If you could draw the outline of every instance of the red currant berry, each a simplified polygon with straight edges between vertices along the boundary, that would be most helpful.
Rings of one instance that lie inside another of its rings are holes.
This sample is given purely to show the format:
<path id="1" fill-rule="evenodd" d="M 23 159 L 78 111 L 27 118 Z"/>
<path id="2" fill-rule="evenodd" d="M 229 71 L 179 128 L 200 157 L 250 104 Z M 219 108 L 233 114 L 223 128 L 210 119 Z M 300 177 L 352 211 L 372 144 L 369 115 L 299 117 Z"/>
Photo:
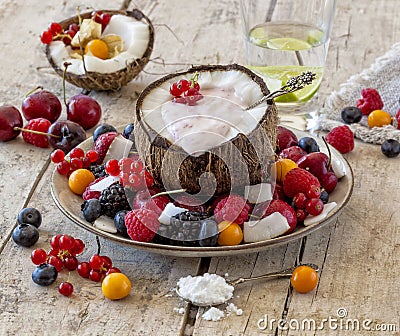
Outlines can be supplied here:
<path id="1" fill-rule="evenodd" d="M 316 216 L 322 213 L 324 206 L 324 205 L 321 199 L 317 198 L 311 198 L 313 199 L 309 199 L 306 203 L 306 210 L 310 215 L 315 216 Z"/>
<path id="2" fill-rule="evenodd" d="M 319 198 L 321 194 L 321 190 L 319 186 L 313 185 L 311 185 L 307 191 L 307 197 L 311 199 L 312 198 Z"/>
<path id="3" fill-rule="evenodd" d="M 75 239 L 75 243 L 73 248 L 72 251 L 70 251 L 73 255 L 77 255 L 82 253 L 84 251 L 85 245 L 84 243 L 81 239 L 77 238 L 79 239 Z"/>
<path id="4" fill-rule="evenodd" d="M 174 97 L 172 101 L 175 103 L 186 104 L 186 99 L 183 97 Z"/>
<path id="5" fill-rule="evenodd" d="M 304 209 L 306 204 L 307 198 L 305 194 L 303 193 L 299 193 L 295 195 L 293 199 L 293 205 L 298 209 Z"/>
<path id="6" fill-rule="evenodd" d="M 61 25 L 55 21 L 48 26 L 48 31 L 54 36 L 62 33 L 63 29 Z"/>
<path id="7" fill-rule="evenodd" d="M 150 173 L 146 170 L 144 172 L 144 177 L 146 186 L 149 187 L 153 186 L 154 182 L 154 179 Z"/>
<path id="8" fill-rule="evenodd" d="M 78 158 L 72 158 L 70 161 L 70 167 L 72 171 L 73 171 L 83 168 L 83 163 L 82 159 Z"/>
<path id="9" fill-rule="evenodd" d="M 96 162 L 98 159 L 98 153 L 94 150 L 90 150 L 86 152 L 86 159 L 87 157 L 90 161 L 92 163 Z"/>
<path id="10" fill-rule="evenodd" d="M 198 100 L 199 100 L 201 95 L 200 94 L 196 89 L 192 88 L 189 89 L 189 90 L 184 93 L 185 98 L 188 105 L 192 106 L 195 105 Z"/>
<path id="11" fill-rule="evenodd" d="M 79 31 L 79 29 L 80 29 L 78 24 L 74 23 L 73 23 L 69 25 L 68 30 L 75 31 L 75 33 Z"/>
<path id="12" fill-rule="evenodd" d="M 45 44 L 50 44 L 52 41 L 53 37 L 52 33 L 48 31 L 44 31 L 44 33 L 43 31 L 40 37 L 42 43 Z"/>
<path id="13" fill-rule="evenodd" d="M 59 239 L 59 248 L 63 250 L 71 251 L 74 247 L 75 243 L 75 239 L 72 237 L 68 235 L 62 235 Z"/>
<path id="14" fill-rule="evenodd" d="M 189 81 L 185 79 L 182 79 L 177 82 L 177 83 L 180 88 L 182 93 L 185 92 L 189 89 L 191 84 L 190 81 Z"/>
<path id="15" fill-rule="evenodd" d="M 129 175 L 130 174 L 126 173 L 121 172 L 120 175 L 120 183 L 125 187 L 127 187 L 129 184 Z"/>
<path id="16" fill-rule="evenodd" d="M 91 164 L 90 160 L 86 157 L 85 156 L 82 160 L 82 168 L 86 168 L 85 169 L 89 168 Z"/>
<path id="17" fill-rule="evenodd" d="M 31 254 L 31 258 L 32 262 L 36 265 L 39 265 L 46 262 L 47 258 L 47 254 L 45 250 L 40 248 L 33 250 Z"/>
<path id="18" fill-rule="evenodd" d="M 77 271 L 80 276 L 84 278 L 89 278 L 90 273 L 91 269 L 91 268 L 88 262 L 80 262 L 77 267 Z"/>
<path id="19" fill-rule="evenodd" d="M 102 13 L 100 16 L 100 18 L 102 26 L 102 30 L 104 30 L 106 26 L 107 26 L 110 21 L 111 17 L 111 15 L 107 13 Z"/>
<path id="20" fill-rule="evenodd" d="M 193 82 L 193 85 L 190 87 L 194 88 L 198 93 L 200 90 L 200 86 L 198 82 Z"/>
<path id="21" fill-rule="evenodd" d="M 138 174 L 130 174 L 129 177 L 129 185 L 133 190 L 137 191 L 141 188 L 143 184 L 143 180 L 141 176 Z"/>
<path id="22" fill-rule="evenodd" d="M 103 267 L 107 269 L 108 269 L 112 267 L 112 260 L 107 256 L 101 256 L 101 257 L 103 261 Z"/>
<path id="23" fill-rule="evenodd" d="M 58 292 L 64 296 L 68 297 L 72 295 L 73 291 L 73 285 L 71 283 L 67 282 L 62 282 L 58 287 Z"/>
<path id="24" fill-rule="evenodd" d="M 49 250 L 47 254 L 49 255 L 47 256 L 53 256 L 58 257 L 60 251 L 57 247 L 56 249 L 53 249 Z"/>
<path id="25" fill-rule="evenodd" d="M 119 160 L 119 164 L 121 172 L 125 173 L 129 173 L 133 162 L 132 158 L 126 157 Z"/>
<path id="26" fill-rule="evenodd" d="M 100 282 L 102 278 L 102 274 L 97 270 L 92 269 L 89 274 L 90 281 L 91 280 L 95 282 Z"/>
<path id="27" fill-rule="evenodd" d="M 100 270 L 103 264 L 103 259 L 100 255 L 96 254 L 92 256 L 89 261 L 90 267 L 94 270 Z"/>
<path id="28" fill-rule="evenodd" d="M 142 171 L 144 167 L 142 162 L 141 160 L 138 160 L 134 161 L 131 165 L 130 172 L 133 173 L 137 173 L 137 174 L 141 172 Z"/>
<path id="29" fill-rule="evenodd" d="M 50 244 L 53 249 L 57 249 L 58 251 L 59 247 L 59 241 L 61 236 L 63 235 L 60 234 L 56 234 L 58 235 L 53 236 L 50 241 Z"/>
<path id="30" fill-rule="evenodd" d="M 296 215 L 298 223 L 303 222 L 307 216 L 308 215 L 307 212 L 303 209 L 297 209 L 296 211 Z"/>
<path id="31" fill-rule="evenodd" d="M 171 95 L 173 95 L 175 97 L 179 97 L 183 92 L 180 85 L 176 82 L 177 83 L 173 83 L 170 87 L 170 91 L 169 89 Z"/>
<path id="32" fill-rule="evenodd" d="M 105 165 L 105 169 L 106 173 L 107 173 L 112 176 L 118 176 L 120 172 L 120 168 L 118 160 L 114 159 L 110 159 L 112 160 L 108 160 Z"/>
<path id="33" fill-rule="evenodd" d="M 70 257 L 66 257 L 63 262 L 64 262 L 65 269 L 66 268 L 71 271 L 75 270 L 76 269 L 78 265 L 78 261 L 76 257 L 72 256 L 68 256 Z"/>
<path id="34" fill-rule="evenodd" d="M 63 267 L 63 262 L 60 258 L 50 255 L 47 261 L 47 263 L 55 267 L 59 273 L 62 269 Z"/>
<path id="35" fill-rule="evenodd" d="M 82 159 L 85 155 L 84 151 L 80 148 L 76 147 L 77 148 L 73 148 L 70 153 L 70 157 L 71 159 L 73 158 L 77 158 Z"/>
<path id="36" fill-rule="evenodd" d="M 109 268 L 105 274 L 107 276 L 108 274 L 115 273 L 121 273 L 120 269 L 116 267 L 112 267 L 110 268 Z"/>
<path id="37" fill-rule="evenodd" d="M 96 22 L 101 24 L 101 15 L 104 13 L 101 11 L 93 11 L 91 14 L 93 20 Z"/>
<path id="38" fill-rule="evenodd" d="M 59 174 L 63 175 L 67 175 L 70 171 L 70 163 L 68 161 L 64 160 L 57 164 L 57 170 Z"/>
<path id="39" fill-rule="evenodd" d="M 54 163 L 59 163 L 63 161 L 65 156 L 64 152 L 60 149 L 57 149 L 51 153 L 51 161 Z"/>

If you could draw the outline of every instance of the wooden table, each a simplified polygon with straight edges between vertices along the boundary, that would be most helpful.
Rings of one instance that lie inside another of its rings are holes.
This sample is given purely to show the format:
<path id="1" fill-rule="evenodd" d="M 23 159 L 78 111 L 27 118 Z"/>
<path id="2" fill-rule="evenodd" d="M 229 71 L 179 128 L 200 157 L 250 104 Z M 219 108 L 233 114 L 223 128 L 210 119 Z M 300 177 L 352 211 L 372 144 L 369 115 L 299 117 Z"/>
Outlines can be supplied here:
<path id="1" fill-rule="evenodd" d="M 301 240 L 260 253 L 221 258 L 175 258 L 144 252 L 102 240 L 102 253 L 107 254 L 132 280 L 133 288 L 129 297 L 121 301 L 110 301 L 104 298 L 99 285 L 84 279 L 72 272 L 70 278 L 76 289 L 72 298 L 61 297 L 55 286 L 40 287 L 31 282 L 31 273 L 34 267 L 30 260 L 31 248 L 18 247 L 10 238 L 19 210 L 27 206 L 37 207 L 43 214 L 43 222 L 37 247 L 48 248 L 49 239 L 55 234 L 66 233 L 82 238 L 89 245 L 82 259 L 94 254 L 97 248 L 93 236 L 66 219 L 55 205 L 50 195 L 50 178 L 54 167 L 49 160 L 50 149 L 40 149 L 26 144 L 20 137 L 13 141 L 0 144 L 0 271 L 0 335 L 112 335 L 392 335 L 399 334 L 400 326 L 399 289 L 400 257 L 399 206 L 400 200 L 398 159 L 386 159 L 378 146 L 357 142 L 355 150 L 346 156 L 354 171 L 355 181 L 353 196 L 341 216 L 333 223 Z M 223 0 L 217 1 L 208 0 L 187 2 L 172 0 L 133 1 L 114 0 L 112 4 L 113 9 L 138 7 L 152 19 L 156 29 L 156 40 L 152 60 L 142 74 L 119 92 L 90 93 L 103 107 L 103 121 L 116 125 L 125 124 L 133 120 L 135 101 L 141 90 L 151 82 L 167 73 L 185 69 L 191 64 L 243 62 L 243 47 L 241 37 L 238 1 Z M 62 97 L 62 81 L 49 66 L 38 37 L 50 22 L 71 16 L 82 1 L 73 0 L 62 2 L 43 0 L 39 2 L 0 0 L 1 24 L 1 74 L 0 91 L 1 103 L 20 107 L 24 94 L 37 85 L 41 85 Z M 319 92 L 323 98 L 354 74 L 367 67 L 400 39 L 399 9 L 398 0 L 376 0 L 362 1 L 340 0 L 338 5 L 325 77 Z M 180 277 L 206 271 L 229 275 L 229 277 L 259 275 L 267 271 L 276 271 L 294 264 L 296 260 L 317 263 L 321 268 L 319 287 L 313 292 L 305 295 L 290 292 L 288 279 L 250 283 L 237 288 L 232 302 L 243 310 L 243 316 L 231 316 L 219 322 L 208 322 L 199 317 L 204 310 L 186 306 L 170 292 Z M 359 321 L 372 320 L 371 327 L 378 325 L 397 327 L 397 332 L 349 331 L 325 327 L 321 330 L 309 331 L 277 330 L 277 323 L 263 330 L 263 319 L 294 319 L 300 322 L 308 318 L 319 322 L 336 318 L 340 308 L 346 309 L 348 318 Z M 110 8 L 110 1 L 99 0 L 86 3 L 97 8 Z M 71 96 L 81 91 L 77 88 L 67 84 L 67 95 Z M 69 277 L 63 270 L 57 283 Z M 173 309 L 185 307 L 183 315 Z"/>

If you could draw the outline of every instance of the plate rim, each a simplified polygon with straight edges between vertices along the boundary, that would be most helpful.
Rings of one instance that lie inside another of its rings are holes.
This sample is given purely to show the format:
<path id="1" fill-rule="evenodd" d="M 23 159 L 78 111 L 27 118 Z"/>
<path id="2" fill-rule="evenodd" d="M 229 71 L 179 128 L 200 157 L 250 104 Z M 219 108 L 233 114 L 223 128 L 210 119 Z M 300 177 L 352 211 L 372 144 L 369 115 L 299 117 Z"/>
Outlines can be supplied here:
<path id="1" fill-rule="evenodd" d="M 354 186 L 354 178 L 353 171 L 347 159 L 340 154 L 337 150 L 330 146 L 330 150 L 345 164 L 346 175 L 342 178 L 348 180 L 349 187 L 346 191 L 343 201 L 330 212 L 325 219 L 314 224 L 304 227 L 286 235 L 283 235 L 270 239 L 252 243 L 248 243 L 232 246 L 198 247 L 177 246 L 154 243 L 139 242 L 114 234 L 103 231 L 98 229 L 88 222 L 83 220 L 75 214 L 67 210 L 62 203 L 62 201 L 57 193 L 54 182 L 56 177 L 57 171 L 55 167 L 52 173 L 50 186 L 52 198 L 59 210 L 70 220 L 82 228 L 94 234 L 114 242 L 120 244 L 154 253 L 178 257 L 214 257 L 259 252 L 274 247 L 292 242 L 300 239 L 327 225 L 341 214 L 351 197 Z M 285 126 L 296 133 L 300 132 L 305 135 L 314 137 L 310 134 L 287 126 Z M 80 147 L 94 139 L 90 137 L 76 147 Z"/>

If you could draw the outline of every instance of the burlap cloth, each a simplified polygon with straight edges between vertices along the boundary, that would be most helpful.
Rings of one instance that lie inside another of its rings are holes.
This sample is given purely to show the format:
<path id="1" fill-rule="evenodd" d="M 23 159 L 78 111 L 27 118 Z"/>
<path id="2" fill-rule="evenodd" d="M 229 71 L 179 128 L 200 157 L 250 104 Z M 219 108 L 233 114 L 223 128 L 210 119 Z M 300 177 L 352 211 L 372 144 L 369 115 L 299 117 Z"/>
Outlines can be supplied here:
<path id="1" fill-rule="evenodd" d="M 364 70 L 360 73 L 351 77 L 346 83 L 341 84 L 338 91 L 334 91 L 326 100 L 324 106 L 317 115 L 316 122 L 316 129 L 328 131 L 337 126 L 345 124 L 341 118 L 341 110 L 347 106 L 355 106 L 358 99 L 361 98 L 361 90 L 368 87 L 375 88 L 381 95 L 384 105 L 383 109 L 393 116 L 395 116 L 400 107 L 399 99 L 400 95 L 400 43 L 397 43 L 384 55 L 376 59 L 373 65 L 369 68 Z M 400 130 L 397 129 L 397 122 L 395 121 L 393 125 L 389 125 L 382 127 L 369 128 L 367 122 L 367 118 L 364 116 L 360 123 L 349 125 L 356 137 L 366 142 L 380 144 L 387 139 L 395 139 L 400 141 Z"/>

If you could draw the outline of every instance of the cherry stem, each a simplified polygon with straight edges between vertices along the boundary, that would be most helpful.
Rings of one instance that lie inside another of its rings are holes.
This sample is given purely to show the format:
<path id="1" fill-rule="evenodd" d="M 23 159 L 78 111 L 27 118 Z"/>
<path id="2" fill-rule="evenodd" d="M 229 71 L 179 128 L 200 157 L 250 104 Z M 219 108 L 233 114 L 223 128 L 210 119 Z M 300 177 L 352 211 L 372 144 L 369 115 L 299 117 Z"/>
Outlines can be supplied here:
<path id="1" fill-rule="evenodd" d="M 13 127 L 13 130 L 18 131 L 26 132 L 35 134 L 40 135 L 44 135 L 56 138 L 61 138 L 61 136 L 44 132 L 33 130 L 17 127 Z"/>
<path id="2" fill-rule="evenodd" d="M 328 144 L 325 138 L 326 137 L 322 137 L 322 138 L 324 142 L 326 147 L 327 147 L 329 159 L 328 164 L 328 169 L 332 168 L 331 167 L 332 161 L 332 157 L 330 149 Z"/>
<path id="3" fill-rule="evenodd" d="M 100 255 L 101 250 L 101 246 L 99 236 L 96 235 L 96 241 L 98 250 L 97 248 L 97 254 Z"/>
<path id="4" fill-rule="evenodd" d="M 66 74 L 68 66 L 72 64 L 68 62 L 65 62 L 64 65 L 63 78 L 62 76 L 63 82 L 62 81 L 63 93 L 63 97 L 64 103 L 66 107 L 67 111 L 68 109 L 68 107 L 66 99 Z"/>
<path id="5" fill-rule="evenodd" d="M 151 195 L 151 199 L 156 197 L 158 196 L 174 194 L 186 192 L 186 189 L 179 189 L 177 190 L 167 191 L 158 193 L 152 196 Z"/>
<path id="6" fill-rule="evenodd" d="M 25 94 L 25 98 L 26 97 L 32 94 L 40 89 L 41 90 L 43 90 L 43 87 L 41 86 L 37 86 L 37 87 L 31 90 Z"/>

